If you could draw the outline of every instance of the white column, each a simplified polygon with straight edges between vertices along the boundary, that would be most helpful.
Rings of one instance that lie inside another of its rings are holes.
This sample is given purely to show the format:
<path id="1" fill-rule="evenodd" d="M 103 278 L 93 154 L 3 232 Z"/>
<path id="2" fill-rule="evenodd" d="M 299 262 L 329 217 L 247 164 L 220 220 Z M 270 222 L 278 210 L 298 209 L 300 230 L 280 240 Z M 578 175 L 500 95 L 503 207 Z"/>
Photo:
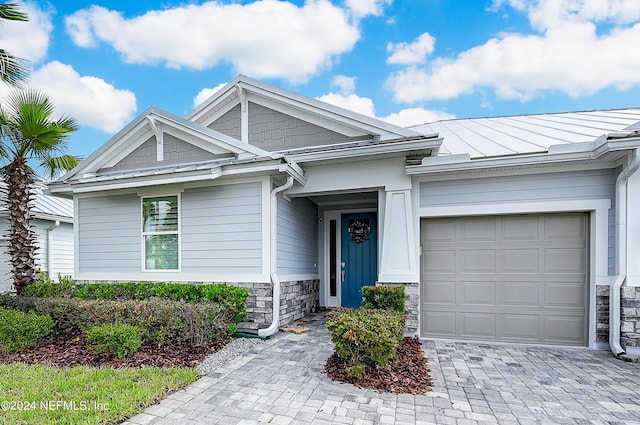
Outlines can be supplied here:
<path id="1" fill-rule="evenodd" d="M 382 248 L 379 281 L 385 283 L 410 283 L 419 281 L 419 275 L 417 266 L 414 223 L 412 209 L 412 192 L 409 188 L 404 190 L 387 190 L 385 194 L 385 200 L 382 233 Z"/>

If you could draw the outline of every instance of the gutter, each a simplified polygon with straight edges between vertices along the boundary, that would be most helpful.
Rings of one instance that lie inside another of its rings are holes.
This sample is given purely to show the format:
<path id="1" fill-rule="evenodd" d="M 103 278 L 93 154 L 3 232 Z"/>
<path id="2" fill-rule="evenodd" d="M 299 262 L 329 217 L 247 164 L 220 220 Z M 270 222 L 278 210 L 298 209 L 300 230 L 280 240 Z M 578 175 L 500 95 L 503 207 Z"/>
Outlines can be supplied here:
<path id="1" fill-rule="evenodd" d="M 280 282 L 277 273 L 277 195 L 282 192 L 292 187 L 294 183 L 294 178 L 290 175 L 284 184 L 272 190 L 271 195 L 271 242 L 270 249 L 271 265 L 270 276 L 273 290 L 272 293 L 272 322 L 268 328 L 258 330 L 258 337 L 268 337 L 278 332 L 280 316 L 280 295 L 281 291 Z"/>
<path id="2" fill-rule="evenodd" d="M 616 277 L 614 283 L 610 286 L 609 305 L 609 321 L 610 325 L 609 338 L 610 349 L 617 358 L 626 353 L 620 343 L 620 339 L 621 333 L 620 328 L 621 288 L 626 279 L 627 265 L 626 221 L 627 213 L 627 183 L 629 178 L 640 166 L 640 156 L 636 148 L 632 154 L 632 161 L 621 171 L 616 180 L 616 258 L 615 267 Z"/>
<path id="3" fill-rule="evenodd" d="M 53 264 L 52 251 L 52 241 L 53 243 L 52 231 L 60 226 L 60 220 L 56 220 L 51 226 L 47 228 L 47 271 L 49 275 L 49 279 L 52 279 L 51 273 Z"/>

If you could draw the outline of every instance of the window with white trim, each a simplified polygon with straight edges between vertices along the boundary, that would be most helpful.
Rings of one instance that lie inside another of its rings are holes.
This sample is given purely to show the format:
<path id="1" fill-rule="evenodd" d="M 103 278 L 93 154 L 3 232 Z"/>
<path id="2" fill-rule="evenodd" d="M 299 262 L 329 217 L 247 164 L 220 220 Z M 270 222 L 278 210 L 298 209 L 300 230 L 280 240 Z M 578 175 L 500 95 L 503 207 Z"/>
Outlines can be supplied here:
<path id="1" fill-rule="evenodd" d="M 159 270 L 179 270 L 180 259 L 179 254 L 179 197 L 175 195 L 168 196 L 146 197 L 142 198 L 142 232 L 144 256 L 144 270 L 150 271 Z"/>

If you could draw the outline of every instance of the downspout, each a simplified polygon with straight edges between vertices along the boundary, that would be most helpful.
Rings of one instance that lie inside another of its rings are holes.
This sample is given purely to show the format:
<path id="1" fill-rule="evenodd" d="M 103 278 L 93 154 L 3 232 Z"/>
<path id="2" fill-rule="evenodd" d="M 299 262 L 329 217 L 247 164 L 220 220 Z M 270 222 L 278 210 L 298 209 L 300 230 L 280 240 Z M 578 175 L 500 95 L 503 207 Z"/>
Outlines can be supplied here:
<path id="1" fill-rule="evenodd" d="M 616 182 L 616 256 L 615 267 L 616 277 L 614 283 L 610 286 L 609 307 L 609 321 L 610 325 L 609 340 L 610 349 L 617 358 L 625 352 L 620 343 L 620 318 L 621 296 L 621 288 L 626 279 L 627 267 L 626 219 L 627 217 L 627 183 L 629 178 L 640 166 L 640 157 L 637 149 L 633 151 L 631 163 L 623 169 L 618 176 Z"/>
<path id="2" fill-rule="evenodd" d="M 280 316 L 280 295 L 281 291 L 280 282 L 277 273 L 277 195 L 282 192 L 292 187 L 294 183 L 294 178 L 290 175 L 286 182 L 282 185 L 272 190 L 270 199 L 271 205 L 271 233 L 270 256 L 271 260 L 270 277 L 273 289 L 272 294 L 272 324 L 267 328 L 258 330 L 258 337 L 268 337 L 278 332 Z"/>
<path id="3" fill-rule="evenodd" d="M 49 279 L 52 279 L 51 273 L 53 266 L 52 251 L 53 239 L 52 235 L 52 231 L 60 226 L 60 221 L 56 220 L 51 226 L 47 228 L 47 272 L 49 276 Z"/>

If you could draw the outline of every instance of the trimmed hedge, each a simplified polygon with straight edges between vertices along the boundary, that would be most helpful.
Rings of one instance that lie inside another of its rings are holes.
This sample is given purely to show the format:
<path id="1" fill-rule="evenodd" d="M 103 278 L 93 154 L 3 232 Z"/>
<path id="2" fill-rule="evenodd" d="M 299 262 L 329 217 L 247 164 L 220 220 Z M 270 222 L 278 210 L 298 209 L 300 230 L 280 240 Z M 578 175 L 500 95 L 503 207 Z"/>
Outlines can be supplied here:
<path id="1" fill-rule="evenodd" d="M 404 325 L 404 320 L 401 313 L 389 310 L 369 309 L 339 309 L 329 312 L 326 326 L 330 333 L 337 354 L 346 362 L 350 375 L 361 379 L 367 367 L 384 368 L 396 357 L 397 349 L 402 341 Z"/>
<path id="2" fill-rule="evenodd" d="M 50 317 L 11 309 L 0 308 L 0 348 L 9 353 L 20 351 L 26 348 L 35 346 L 39 340 L 45 337 L 51 332 L 55 325 L 54 321 Z"/>
<path id="3" fill-rule="evenodd" d="M 363 286 L 362 291 L 363 298 L 362 305 L 363 308 L 372 309 L 383 309 L 396 311 L 402 313 L 405 311 L 405 295 L 404 286 Z"/>
<path id="4" fill-rule="evenodd" d="M 126 359 L 138 349 L 142 343 L 143 329 L 137 326 L 113 323 L 111 324 L 106 324 L 93 327 L 87 331 L 87 339 L 94 344 L 89 345 L 98 355 L 107 352 L 118 355 L 116 356 L 122 360 Z"/>
<path id="5" fill-rule="evenodd" d="M 248 295 L 248 289 L 222 284 L 151 283 L 141 282 L 103 283 L 80 284 L 74 283 L 69 277 L 59 277 L 59 283 L 49 280 L 26 287 L 26 295 L 31 297 L 58 298 L 78 298 L 86 300 L 116 300 L 120 301 L 157 299 L 179 301 L 190 303 L 200 303 L 207 302 L 220 304 L 230 311 L 230 316 L 234 324 L 243 321 L 247 315 L 246 302 Z"/>
<path id="6" fill-rule="evenodd" d="M 49 315 L 56 322 L 55 333 L 62 334 L 85 332 L 94 326 L 115 322 L 137 326 L 145 330 L 145 341 L 160 344 L 189 344 L 193 346 L 201 346 L 214 341 L 236 330 L 230 313 L 224 305 L 215 303 L 184 303 L 162 300 L 137 300 L 121 301 L 99 300 L 86 300 L 75 298 L 56 298 L 22 297 L 0 295 L 0 305 L 26 312 L 33 311 L 39 314 Z"/>

